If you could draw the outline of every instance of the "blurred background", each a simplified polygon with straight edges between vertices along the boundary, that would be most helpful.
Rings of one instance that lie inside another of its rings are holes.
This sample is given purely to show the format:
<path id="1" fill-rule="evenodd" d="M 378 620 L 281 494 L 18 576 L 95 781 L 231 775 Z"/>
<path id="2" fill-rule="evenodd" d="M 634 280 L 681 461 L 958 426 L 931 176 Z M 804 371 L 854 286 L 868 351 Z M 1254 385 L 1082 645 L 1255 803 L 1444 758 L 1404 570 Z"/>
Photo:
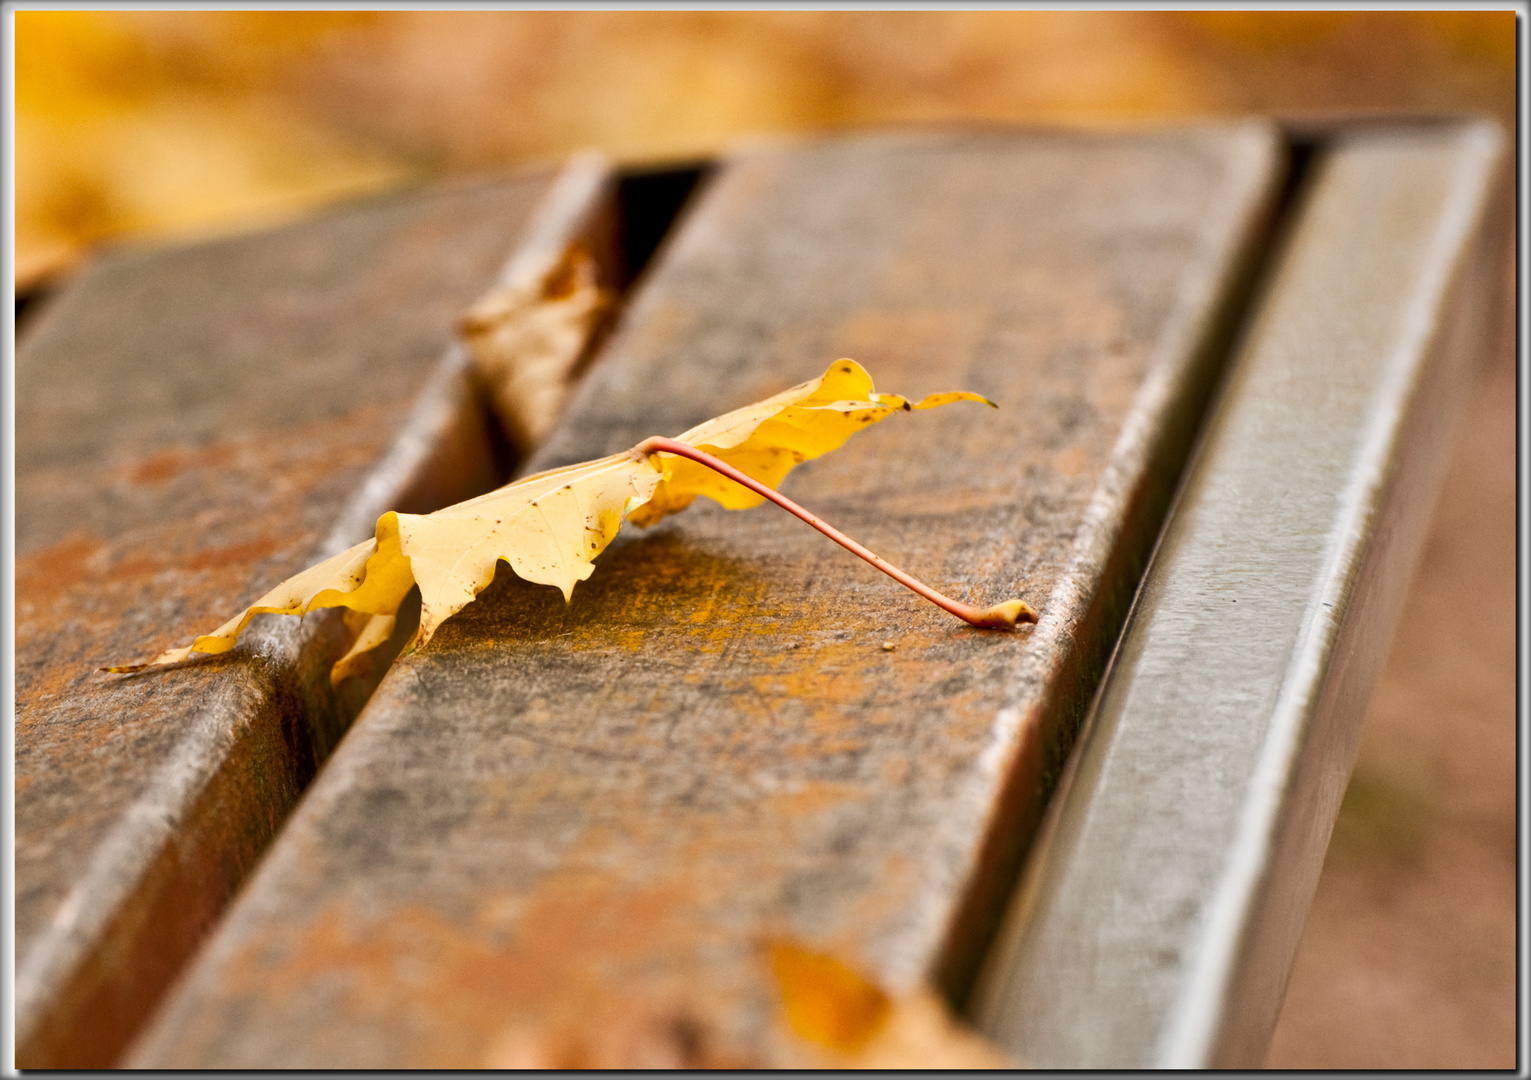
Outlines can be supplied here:
<path id="1" fill-rule="evenodd" d="M 101 239 L 249 227 L 341 197 L 449 171 L 519 164 L 594 144 L 626 162 L 708 154 L 747 134 L 891 123 L 985 122 L 1101 125 L 1247 113 L 1289 117 L 1478 111 L 1514 122 L 1515 14 L 1503 12 L 384 12 L 179 11 L 22 11 L 16 17 L 16 270 L 22 285 L 60 270 Z"/>
<path id="2" fill-rule="evenodd" d="M 708 155 L 747 135 L 883 124 L 971 122 L 1102 126 L 1260 113 L 1298 121 L 1475 111 L 1516 129 L 1516 21 L 1514 11 L 1068 12 L 227 12 L 25 11 L 15 13 L 15 265 L 17 298 L 46 289 L 103 242 L 203 236 L 262 227 L 344 198 L 461 171 L 527 165 L 595 145 L 627 164 Z M 1513 1067 L 1515 1063 L 1515 368 L 1511 333 L 1486 365 L 1404 621 L 1376 696 L 1268 1062 L 1279 1067 Z"/>

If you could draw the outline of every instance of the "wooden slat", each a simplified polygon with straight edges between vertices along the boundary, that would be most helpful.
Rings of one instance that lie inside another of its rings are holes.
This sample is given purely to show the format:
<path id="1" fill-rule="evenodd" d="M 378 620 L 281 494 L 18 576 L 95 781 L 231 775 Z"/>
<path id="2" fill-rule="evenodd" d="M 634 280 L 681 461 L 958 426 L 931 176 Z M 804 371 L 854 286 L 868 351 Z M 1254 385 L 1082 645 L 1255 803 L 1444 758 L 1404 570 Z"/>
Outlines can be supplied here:
<path id="1" fill-rule="evenodd" d="M 1253 126 L 1131 135 L 884 135 L 761 148 L 726 162 L 657 266 L 536 467 L 603 455 L 787 387 L 848 354 L 897 393 L 968 388 L 1001 402 L 998 413 L 970 405 L 894 418 L 792 476 L 788 490 L 872 547 L 965 600 L 1025 596 L 1042 614 L 1034 631 L 1006 634 L 965 629 L 771 508 L 733 514 L 703 505 L 613 546 L 572 601 L 503 573 L 487 592 L 390 673 L 235 907 L 129 1060 L 152 1067 L 447 1067 L 495 1064 L 791 1064 L 813 1060 L 785 1027 L 762 947 L 779 938 L 840 957 L 896 994 L 930 981 L 958 994 L 982 951 L 1045 792 L 1120 622 L 1214 376 L 1229 303 L 1260 232 L 1279 171 L 1273 133 Z"/>
<path id="2" fill-rule="evenodd" d="M 1452 429 L 1480 360 L 1508 235 L 1491 213 L 1504 166 L 1502 137 L 1491 123 L 1366 128 L 1333 137 L 1320 157 L 1277 267 L 1146 580 L 1073 773 L 1027 872 L 977 1004 L 985 1029 L 1039 1068 L 1254 1068 L 1264 1060 L 1296 948 L 1350 770 L 1372 685 L 1397 617 L 1450 448 Z"/>
<path id="3" fill-rule="evenodd" d="M 235 653 L 193 665 L 128 677 L 100 674 L 99 666 L 146 658 L 214 625 L 332 545 L 355 543 L 392 502 L 433 508 L 493 486 L 498 474 L 463 368 L 442 361 L 461 311 L 495 279 L 554 177 L 540 172 L 395 195 L 265 234 L 181 248 L 124 250 L 101 257 L 53 301 L 28 330 L 17 355 L 17 636 L 16 819 L 17 1061 L 24 1067 L 108 1066 L 254 862 L 371 687 L 356 679 L 331 694 L 327 668 L 344 644 L 338 619 L 272 620 Z M 417 444 L 393 445 L 412 423 Z"/>

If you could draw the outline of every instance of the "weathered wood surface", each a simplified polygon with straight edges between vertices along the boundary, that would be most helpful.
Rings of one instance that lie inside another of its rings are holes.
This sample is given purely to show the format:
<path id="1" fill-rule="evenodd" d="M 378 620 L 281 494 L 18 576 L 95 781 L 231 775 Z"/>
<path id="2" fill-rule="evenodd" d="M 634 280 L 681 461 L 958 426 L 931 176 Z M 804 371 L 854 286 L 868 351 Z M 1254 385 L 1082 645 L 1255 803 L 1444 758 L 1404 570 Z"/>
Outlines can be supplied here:
<path id="1" fill-rule="evenodd" d="M 1263 1061 L 1354 755 L 1367 702 L 1419 549 L 1461 404 L 1483 357 L 1508 231 L 1492 212 L 1505 165 L 1503 138 L 1491 123 L 1364 128 L 1327 139 L 1279 260 L 1159 547 L 1067 785 L 1031 860 L 980 993 L 977 1012 L 986 1030 L 1036 1066 L 1046 1068 L 1254 1068 Z"/>
<path id="2" fill-rule="evenodd" d="M 485 1065 L 790 1064 L 813 1060 L 785 1028 L 761 946 L 780 938 L 841 957 L 896 994 L 929 981 L 959 995 L 982 951 L 1049 783 L 1120 622 L 1217 368 L 1225 315 L 1280 176 L 1276 138 L 1267 128 L 1253 126 L 1128 135 L 1009 134 L 889 135 L 760 148 L 726 161 L 650 276 L 536 467 L 617 451 L 817 375 L 837 355 L 863 360 L 886 391 L 975 390 L 1002 403 L 998 413 L 967 404 L 892 419 L 792 475 L 787 490 L 868 545 L 963 600 L 1024 596 L 1042 613 L 1035 629 L 1011 634 L 966 629 L 771 507 L 731 514 L 703 505 L 616 543 L 572 601 L 508 574 L 389 674 L 227 917 L 127 1060 L 148 1067 L 448 1067 Z"/>
<path id="3" fill-rule="evenodd" d="M 174 249 L 123 250 L 100 258 L 38 315 L 18 348 L 16 442 L 16 846 L 17 1062 L 24 1067 L 108 1066 L 267 843 L 345 725 L 364 687 L 332 695 L 325 672 L 342 643 L 338 619 L 274 620 L 234 654 L 130 677 L 100 674 L 99 666 L 146 658 L 215 624 L 312 559 L 329 537 L 370 528 L 369 496 L 434 508 L 496 482 L 482 432 L 457 416 L 466 383 L 445 385 L 441 362 L 461 310 L 493 281 L 553 179 L 550 172 L 400 194 L 260 235 Z M 435 394 L 429 451 L 375 472 L 425 390 Z"/>

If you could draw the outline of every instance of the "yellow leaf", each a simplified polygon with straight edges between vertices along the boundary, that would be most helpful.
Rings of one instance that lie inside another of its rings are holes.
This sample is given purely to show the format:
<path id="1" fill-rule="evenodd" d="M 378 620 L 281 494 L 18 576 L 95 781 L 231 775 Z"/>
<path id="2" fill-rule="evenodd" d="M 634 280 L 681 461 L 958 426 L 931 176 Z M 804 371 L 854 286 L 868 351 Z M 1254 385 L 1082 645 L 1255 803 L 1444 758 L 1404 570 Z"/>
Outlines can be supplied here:
<path id="1" fill-rule="evenodd" d="M 475 364 L 488 384 L 498 414 L 504 421 L 512 441 L 522 450 L 542 444 L 560 415 L 578 364 L 612 299 L 610 291 L 599 285 L 597 260 L 581 245 L 573 244 L 544 266 L 496 287 L 469 310 L 460 326 Z"/>
<path id="2" fill-rule="evenodd" d="M 891 995 L 836 957 L 780 940 L 768 946 L 767 955 L 788 1029 L 813 1048 L 804 1064 L 861 1069 L 1011 1069 L 1017 1064 L 998 1048 L 951 1016 L 944 1003 L 925 987 L 899 996 Z"/>
<path id="3" fill-rule="evenodd" d="M 359 674 L 371 666 L 365 654 L 385 643 L 392 634 L 397 620 L 394 615 L 346 611 L 346 623 L 355 636 L 350 649 L 332 666 L 331 681 L 337 683 L 348 675 Z"/>
<path id="4" fill-rule="evenodd" d="M 875 393 L 869 373 L 851 359 L 835 361 L 823 377 L 800 385 L 765 400 L 700 424 L 676 438 L 720 459 L 770 487 L 776 488 L 795 465 L 838 448 L 854 433 L 899 411 L 928 408 L 961 399 L 993 404 L 978 395 L 962 392 L 932 395 L 914 406 L 898 395 Z M 688 506 L 697 495 L 707 495 L 729 509 L 746 509 L 760 504 L 762 497 L 695 462 L 663 455 L 667 460 L 664 478 L 648 503 L 630 516 L 634 523 L 646 526 Z"/>
<path id="5" fill-rule="evenodd" d="M 863 1048 L 886 1023 L 890 1010 L 890 998 L 879 988 L 836 958 L 786 943 L 774 943 L 769 950 L 769 958 L 785 1017 L 791 1030 L 801 1038 L 823 1048 L 842 1053 L 852 1053 Z"/>
<path id="6" fill-rule="evenodd" d="M 683 508 L 703 494 L 734 510 L 759 504 L 762 496 L 690 459 L 663 452 L 622 454 L 536 474 L 485 495 L 427 515 L 387 512 L 377 522 L 375 537 L 286 580 L 233 619 L 186 647 L 167 651 L 148 664 L 115 666 L 105 670 L 125 672 L 230 650 L 241 632 L 256 613 L 298 614 L 335 605 L 373 618 L 359 622 L 357 642 L 332 672 L 337 679 L 351 669 L 358 655 L 388 640 L 399 605 L 414 585 L 421 589 L 421 619 L 412 647 L 424 646 L 438 627 L 489 585 L 501 559 L 525 580 L 558 587 L 569 601 L 575 585 L 593 573 L 593 560 L 609 545 L 626 517 L 643 526 Z M 695 427 L 675 440 L 722 460 L 747 477 L 774 489 L 795 465 L 841 446 L 853 433 L 900 411 L 983 397 L 964 393 L 935 394 L 913 407 L 902 397 L 875 393 L 868 373 L 852 360 L 837 360 L 823 376 Z"/>

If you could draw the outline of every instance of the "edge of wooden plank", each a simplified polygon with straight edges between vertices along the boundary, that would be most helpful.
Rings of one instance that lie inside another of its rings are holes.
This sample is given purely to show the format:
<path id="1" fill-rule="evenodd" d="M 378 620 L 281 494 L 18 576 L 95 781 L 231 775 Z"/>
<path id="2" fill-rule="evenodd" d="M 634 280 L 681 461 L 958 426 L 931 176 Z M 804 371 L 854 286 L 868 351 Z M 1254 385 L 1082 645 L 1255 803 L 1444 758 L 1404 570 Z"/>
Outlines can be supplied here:
<path id="1" fill-rule="evenodd" d="M 1106 471 L 1096 487 L 1057 594 L 1045 600 L 1042 610 L 1078 612 L 1077 619 L 1047 619 L 1034 629 L 1031 657 L 1043 657 L 1054 649 L 1066 658 L 1056 670 L 1035 673 L 1051 682 L 1048 714 L 1028 721 L 1016 716 L 1016 758 L 988 829 L 980 862 L 987 870 L 954 913 L 941 967 L 932 974 L 937 987 L 961 1008 L 970 999 L 1021 868 L 1068 761 L 1141 582 L 1255 288 L 1264 242 L 1274 225 L 1282 149 L 1273 124 L 1252 120 L 1225 128 L 1237 139 L 1228 152 L 1229 185 L 1222 203 L 1206 208 L 1207 233 L 1227 235 L 1227 246 L 1199 264 L 1200 274 L 1186 281 L 1152 367 L 1134 401 Z M 1092 566 L 1100 566 L 1099 588 L 1092 597 L 1077 596 L 1077 584 Z M 1119 529 L 1103 526 L 1119 513 Z"/>
<path id="2" fill-rule="evenodd" d="M 255 864 L 303 790 L 302 778 L 283 771 L 291 744 L 305 746 L 315 767 L 328 756 L 387 668 L 380 662 L 373 678 L 348 680 L 337 693 L 329 686 L 329 665 L 344 649 L 344 629 L 336 610 L 301 620 L 275 619 L 249 627 L 240 649 L 251 658 L 243 679 L 221 684 L 188 722 L 187 734 L 92 857 L 58 914 L 19 958 L 15 969 L 17 1062 L 28 1069 L 105 1063 L 100 1055 L 120 1053 Z M 340 513 L 314 560 L 330 556 L 370 534 L 376 518 L 390 508 L 426 512 L 487 490 L 498 482 L 485 408 L 464 348 L 453 344 L 441 358 L 393 443 Z M 502 273 L 509 274 L 556 243 L 580 235 L 613 194 L 614 172 L 605 160 L 577 155 L 554 179 Z M 391 652 L 404 644 L 397 634 Z"/>
<path id="3" fill-rule="evenodd" d="M 1466 384 L 1482 278 L 1503 268 L 1484 254 L 1499 238 L 1484 224 L 1504 142 L 1493 124 L 1472 122 L 1451 128 L 1387 129 L 1342 137 L 1302 205 L 1299 221 L 1168 525 L 1060 797 L 1054 803 L 975 997 L 975 1016 L 990 1035 L 1038 1067 L 1252 1067 L 1262 1060 L 1355 749 L 1362 716 L 1434 499 L 1403 495 L 1404 488 L 1433 495 Z M 1429 202 L 1432 182 L 1439 190 L 1424 223 L 1395 207 L 1375 249 L 1340 240 L 1336 223 L 1374 214 L 1384 188 Z M 1272 461 L 1311 513 L 1271 518 Z M 1356 304 L 1392 305 L 1357 332 L 1350 317 Z M 1223 798 L 1186 775 L 1233 777 Z M 1328 462 L 1303 436 L 1327 425 Z M 1248 616 L 1254 610 L 1288 613 L 1274 628 Z M 1291 536 L 1313 538 L 1294 561 Z M 1400 263 L 1414 276 L 1403 282 L 1389 276 Z M 1261 672 L 1242 660 L 1274 656 Z"/>

